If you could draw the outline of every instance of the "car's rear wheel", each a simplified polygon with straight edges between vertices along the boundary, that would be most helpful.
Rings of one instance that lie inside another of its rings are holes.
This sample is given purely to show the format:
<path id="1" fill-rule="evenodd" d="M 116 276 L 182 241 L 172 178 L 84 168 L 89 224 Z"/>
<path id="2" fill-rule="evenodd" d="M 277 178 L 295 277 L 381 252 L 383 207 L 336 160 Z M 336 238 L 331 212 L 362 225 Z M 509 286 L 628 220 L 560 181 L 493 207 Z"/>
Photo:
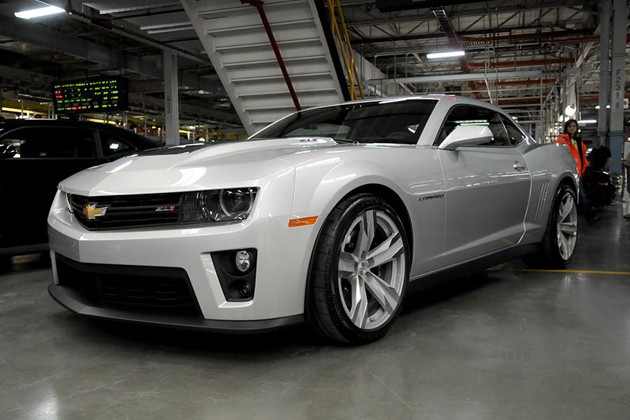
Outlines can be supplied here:
<path id="1" fill-rule="evenodd" d="M 409 269 L 408 243 L 402 223 L 395 210 L 383 199 L 369 194 L 352 196 L 342 202 L 331 212 L 324 225 L 317 242 L 311 266 L 309 281 L 309 299 L 307 303 L 309 320 L 319 333 L 328 338 L 341 343 L 360 344 L 371 342 L 385 335 L 400 311 L 405 296 Z"/>
<path id="2" fill-rule="evenodd" d="M 545 235 L 539 247 L 539 251 L 535 254 L 529 256 L 524 260 L 529 266 L 563 267 L 569 264 L 574 253 L 577 242 L 578 234 L 578 223 L 577 202 L 575 192 L 568 185 L 563 185 L 557 190 L 551 210 Z"/>

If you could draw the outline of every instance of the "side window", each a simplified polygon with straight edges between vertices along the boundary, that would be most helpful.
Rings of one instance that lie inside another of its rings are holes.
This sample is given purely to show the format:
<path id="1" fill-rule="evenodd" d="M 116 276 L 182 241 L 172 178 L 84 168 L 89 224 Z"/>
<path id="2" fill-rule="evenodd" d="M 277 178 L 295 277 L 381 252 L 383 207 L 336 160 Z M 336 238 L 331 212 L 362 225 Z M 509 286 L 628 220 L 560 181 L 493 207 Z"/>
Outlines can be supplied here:
<path id="1" fill-rule="evenodd" d="M 107 131 L 99 130 L 99 134 L 101 145 L 103 155 L 107 157 L 111 156 L 122 155 L 130 152 L 136 150 L 123 136 L 108 132 Z"/>
<path id="2" fill-rule="evenodd" d="M 18 129 L 6 134 L 2 142 L 2 153 L 15 158 L 93 158 L 96 152 L 93 131 L 81 129 L 76 129 L 68 127 L 26 127 Z"/>
<path id="3" fill-rule="evenodd" d="M 507 132 L 502 122 L 500 114 L 493 112 L 492 111 L 492 115 L 489 119 L 489 127 L 494 136 L 494 140 L 488 145 L 497 146 L 509 146 L 510 144 Z"/>
<path id="4" fill-rule="evenodd" d="M 513 146 L 525 140 L 526 136 L 522 133 L 510 119 L 505 117 L 506 116 L 501 116 L 508 134 L 509 141 Z"/>
<path id="5" fill-rule="evenodd" d="M 501 115 L 491 110 L 474 106 L 464 105 L 466 106 L 457 106 L 452 109 L 446 119 L 439 133 L 434 145 L 439 145 L 457 126 L 484 126 L 488 127 L 494 136 L 491 141 L 479 146 L 507 146 L 510 144 L 508 134 L 501 120 Z"/>

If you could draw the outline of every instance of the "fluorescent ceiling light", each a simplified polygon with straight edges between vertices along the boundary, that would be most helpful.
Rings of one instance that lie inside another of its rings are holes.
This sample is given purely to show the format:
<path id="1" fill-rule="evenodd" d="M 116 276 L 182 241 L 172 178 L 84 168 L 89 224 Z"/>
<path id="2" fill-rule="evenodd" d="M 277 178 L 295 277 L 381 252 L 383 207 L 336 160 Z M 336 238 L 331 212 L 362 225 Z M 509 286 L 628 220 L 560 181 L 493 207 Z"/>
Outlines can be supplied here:
<path id="1" fill-rule="evenodd" d="M 597 123 L 597 120 L 595 119 L 587 119 L 585 120 L 581 120 L 577 122 L 580 124 L 588 124 Z"/>
<path id="2" fill-rule="evenodd" d="M 427 59 L 434 59 L 443 58 L 458 57 L 466 55 L 464 54 L 466 53 L 462 50 L 458 50 L 460 51 L 449 51 L 434 53 L 428 53 L 427 55 Z"/>
<path id="3" fill-rule="evenodd" d="M 66 12 L 64 9 L 56 6 L 46 6 L 38 8 L 13 13 L 16 17 L 24 19 L 29 19 L 46 16 L 62 13 Z"/>

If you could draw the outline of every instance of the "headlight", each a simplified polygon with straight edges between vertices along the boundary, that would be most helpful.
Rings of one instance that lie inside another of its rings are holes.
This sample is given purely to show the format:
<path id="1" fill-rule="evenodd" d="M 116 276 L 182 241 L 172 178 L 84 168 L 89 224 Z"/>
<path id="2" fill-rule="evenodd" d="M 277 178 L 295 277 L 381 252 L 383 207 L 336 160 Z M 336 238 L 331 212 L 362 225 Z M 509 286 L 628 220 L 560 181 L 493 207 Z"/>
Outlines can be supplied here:
<path id="1" fill-rule="evenodd" d="M 245 220 L 249 215 L 253 206 L 258 189 L 251 187 L 239 188 L 215 190 L 203 191 L 183 194 L 182 203 L 181 221 L 185 223 L 198 222 L 224 222 Z"/>

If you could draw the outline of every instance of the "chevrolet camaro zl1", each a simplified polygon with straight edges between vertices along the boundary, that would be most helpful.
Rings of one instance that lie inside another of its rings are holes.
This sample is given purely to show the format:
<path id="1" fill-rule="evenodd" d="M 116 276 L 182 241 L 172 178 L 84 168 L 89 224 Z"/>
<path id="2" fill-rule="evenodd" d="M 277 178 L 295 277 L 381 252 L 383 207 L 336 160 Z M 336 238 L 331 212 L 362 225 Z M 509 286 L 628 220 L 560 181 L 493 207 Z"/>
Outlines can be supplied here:
<path id="1" fill-rule="evenodd" d="M 455 269 L 486 261 L 500 262 L 513 257 L 515 250 L 533 250 L 529 260 L 559 266 L 569 263 L 577 242 L 577 178 L 575 165 L 566 146 L 536 143 L 510 116 L 495 106 L 461 96 L 425 96 L 358 101 L 304 110 L 288 115 L 245 140 L 175 146 L 151 150 L 79 172 L 60 183 L 48 219 L 54 281 L 48 288 L 54 300 L 80 315 L 127 321 L 229 332 L 262 331 L 304 322 L 332 341 L 356 344 L 370 342 L 385 335 L 399 313 L 410 283 L 421 284 Z"/>

